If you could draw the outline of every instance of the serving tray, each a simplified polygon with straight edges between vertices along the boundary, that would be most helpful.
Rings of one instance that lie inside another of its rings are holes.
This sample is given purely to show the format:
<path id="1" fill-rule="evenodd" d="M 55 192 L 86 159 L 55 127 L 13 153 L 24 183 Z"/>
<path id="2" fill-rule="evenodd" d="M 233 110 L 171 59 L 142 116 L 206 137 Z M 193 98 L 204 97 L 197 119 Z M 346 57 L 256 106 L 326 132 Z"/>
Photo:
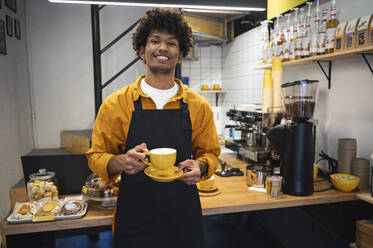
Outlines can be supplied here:
<path id="1" fill-rule="evenodd" d="M 88 206 L 89 205 L 85 202 L 82 202 L 84 206 L 83 207 L 81 211 L 77 214 L 73 215 L 63 215 L 59 213 L 58 215 L 54 216 L 36 216 L 32 218 L 24 219 L 18 219 L 14 218 L 13 213 L 13 212 L 8 216 L 7 221 L 10 223 L 14 224 L 38 222 L 49 221 L 60 220 L 73 219 L 77 219 L 82 217 L 86 214 Z"/>

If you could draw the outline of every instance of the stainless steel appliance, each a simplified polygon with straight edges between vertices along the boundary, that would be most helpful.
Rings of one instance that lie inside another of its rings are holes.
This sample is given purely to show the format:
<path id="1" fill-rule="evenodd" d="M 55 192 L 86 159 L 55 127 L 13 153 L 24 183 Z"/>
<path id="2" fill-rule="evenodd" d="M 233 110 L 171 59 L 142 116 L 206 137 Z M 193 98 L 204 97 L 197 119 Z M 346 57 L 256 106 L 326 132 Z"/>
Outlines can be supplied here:
<path id="1" fill-rule="evenodd" d="M 282 117 L 282 113 L 263 113 L 260 111 L 248 111 L 236 109 L 231 109 L 226 114 L 235 125 L 226 125 L 227 132 L 231 135 L 226 137 L 225 146 L 234 151 L 240 156 L 255 162 L 260 162 L 272 159 L 272 153 L 273 149 L 266 138 L 266 131 L 280 123 Z"/>

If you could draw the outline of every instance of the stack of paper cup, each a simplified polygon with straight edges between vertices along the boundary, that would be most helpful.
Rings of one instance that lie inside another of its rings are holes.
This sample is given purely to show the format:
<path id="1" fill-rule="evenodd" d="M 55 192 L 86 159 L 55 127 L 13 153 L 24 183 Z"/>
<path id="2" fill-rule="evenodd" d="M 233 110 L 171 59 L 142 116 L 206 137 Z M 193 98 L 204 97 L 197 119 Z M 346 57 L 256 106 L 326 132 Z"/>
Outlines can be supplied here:
<path id="1" fill-rule="evenodd" d="M 356 139 L 348 138 L 343 138 L 338 140 L 338 172 L 341 173 L 347 174 L 351 174 L 352 170 L 351 171 L 352 166 L 352 162 L 356 157 L 357 148 L 357 144 Z"/>
<path id="2" fill-rule="evenodd" d="M 274 57 L 272 61 L 272 71 L 273 91 L 273 112 L 277 113 L 282 111 L 281 89 L 281 85 L 283 80 L 282 73 L 282 68 L 281 59 L 278 57 Z"/>
<path id="3" fill-rule="evenodd" d="M 272 105 L 273 107 L 273 88 L 272 75 L 271 70 L 267 69 L 266 69 L 264 73 L 263 87 L 262 96 L 262 113 L 266 113 L 274 111 L 273 110 Z"/>
<path id="4" fill-rule="evenodd" d="M 370 162 L 368 159 L 360 158 L 354 158 L 352 162 L 352 174 L 360 178 L 360 182 L 358 188 L 361 190 L 370 188 L 369 187 L 370 166 Z"/>

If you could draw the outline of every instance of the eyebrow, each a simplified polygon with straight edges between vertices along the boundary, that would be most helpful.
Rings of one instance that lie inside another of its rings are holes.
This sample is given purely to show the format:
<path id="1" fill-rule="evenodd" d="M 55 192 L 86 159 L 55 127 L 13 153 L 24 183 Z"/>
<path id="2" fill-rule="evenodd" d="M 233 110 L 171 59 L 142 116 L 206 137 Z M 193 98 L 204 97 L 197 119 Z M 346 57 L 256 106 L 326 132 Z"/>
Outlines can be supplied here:
<path id="1" fill-rule="evenodd" d="M 161 36 L 157 34 L 153 34 L 148 38 L 161 38 Z M 177 40 L 177 38 L 172 36 L 173 37 L 170 37 L 166 40 Z"/>

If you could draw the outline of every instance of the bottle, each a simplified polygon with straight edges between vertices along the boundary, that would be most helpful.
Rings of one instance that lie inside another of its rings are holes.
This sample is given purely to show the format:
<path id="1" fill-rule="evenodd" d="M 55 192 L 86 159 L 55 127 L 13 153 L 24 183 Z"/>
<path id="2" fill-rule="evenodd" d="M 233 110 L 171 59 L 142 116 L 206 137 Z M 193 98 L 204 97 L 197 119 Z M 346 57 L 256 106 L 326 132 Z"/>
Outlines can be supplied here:
<path id="1" fill-rule="evenodd" d="M 291 24 L 291 31 L 289 49 L 289 59 L 290 61 L 294 61 L 295 59 L 295 45 L 297 34 L 297 29 L 296 25 L 297 17 L 297 8 L 293 8 L 292 10 L 294 10 L 294 19 L 292 23 Z"/>
<path id="2" fill-rule="evenodd" d="M 312 2 L 306 2 L 306 3 L 308 6 L 308 10 L 307 15 L 305 19 L 305 29 L 304 36 L 302 44 L 302 58 L 305 58 L 310 56 L 310 52 L 311 34 L 311 18 L 312 20 L 311 14 L 311 10 Z"/>
<path id="3" fill-rule="evenodd" d="M 326 47 L 325 52 L 326 54 L 333 53 L 334 51 L 334 41 L 335 37 L 336 29 L 339 23 L 339 21 L 336 16 L 337 11 L 336 8 L 336 2 L 337 1 L 333 0 L 331 4 L 330 11 L 330 19 L 327 21 L 326 26 Z"/>
<path id="4" fill-rule="evenodd" d="M 298 8 L 294 8 L 291 10 L 294 10 L 293 30 L 293 40 L 290 42 L 294 43 L 289 45 L 294 46 L 294 60 L 299 59 L 299 57 L 297 57 L 297 53 L 299 53 L 297 49 L 297 38 L 299 37 L 298 30 L 299 32 L 298 13 Z"/>
<path id="5" fill-rule="evenodd" d="M 268 55 L 267 51 L 268 45 L 268 30 L 267 21 L 262 21 L 264 22 L 261 22 L 260 36 L 260 40 L 259 44 L 260 48 L 259 49 L 258 60 L 259 64 L 263 64 L 263 65 L 268 63 Z"/>
<path id="6" fill-rule="evenodd" d="M 326 32 L 327 14 L 327 9 L 323 9 L 322 11 L 322 15 L 321 22 L 319 28 L 319 32 L 318 49 L 318 55 L 320 55 L 325 54 L 325 50 L 326 46 L 325 47 L 326 41 Z"/>
<path id="7" fill-rule="evenodd" d="M 287 14 L 284 16 L 287 16 L 287 21 L 285 25 L 284 26 L 284 36 L 283 53 L 283 62 L 286 62 L 290 60 L 290 52 L 291 54 L 290 47 L 290 42 L 292 33 L 291 32 L 291 14 Z"/>
<path id="8" fill-rule="evenodd" d="M 283 52 L 284 36 L 282 28 L 280 22 L 280 18 L 283 16 L 281 15 L 275 17 L 278 19 L 276 21 L 275 27 L 275 32 L 276 50 L 276 57 L 280 57 L 282 61 L 283 57 Z"/>
<path id="9" fill-rule="evenodd" d="M 273 57 L 275 57 L 275 43 L 274 39 L 275 35 L 274 33 L 274 29 L 270 28 L 270 33 L 269 31 L 270 38 L 268 46 L 268 63 L 271 64 L 272 62 Z"/>
<path id="10" fill-rule="evenodd" d="M 295 58 L 296 60 L 301 58 L 302 52 L 302 43 L 304 35 L 304 8 L 301 8 L 300 11 L 300 15 L 298 19 L 297 29 L 298 29 L 295 46 Z"/>
<path id="11" fill-rule="evenodd" d="M 316 3 L 317 3 L 315 13 L 313 22 L 311 26 L 311 43 L 310 52 L 310 56 L 314 56 L 317 55 L 318 37 L 318 33 L 320 22 L 319 4 L 319 0 L 317 0 Z"/>

